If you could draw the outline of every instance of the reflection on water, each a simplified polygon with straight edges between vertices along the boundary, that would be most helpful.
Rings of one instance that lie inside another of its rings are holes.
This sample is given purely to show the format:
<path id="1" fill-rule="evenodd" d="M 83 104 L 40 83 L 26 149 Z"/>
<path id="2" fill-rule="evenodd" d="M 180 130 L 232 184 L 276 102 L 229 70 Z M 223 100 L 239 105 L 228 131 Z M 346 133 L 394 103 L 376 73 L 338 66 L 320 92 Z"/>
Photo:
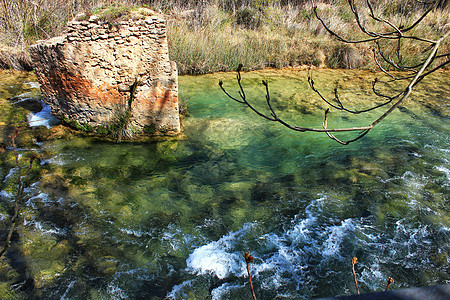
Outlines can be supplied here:
<path id="1" fill-rule="evenodd" d="M 417 91 L 401 110 L 395 112 L 361 141 L 347 146 L 340 146 L 323 135 L 295 133 L 259 118 L 240 105 L 227 99 L 217 87 L 220 78 L 232 89 L 234 74 L 220 74 L 180 77 L 180 94 L 188 103 L 190 115 L 184 121 L 185 139 L 145 144 L 113 144 L 78 138 L 45 142 L 41 147 L 41 179 L 27 190 L 28 200 L 16 253 L 24 262 L 21 270 L 16 270 L 4 261 L 2 268 L 25 273 L 34 280 L 32 288 L 22 282 L 24 277 L 10 275 L 8 284 L 16 284 L 16 293 L 67 299 L 107 298 L 116 299 L 191 299 L 251 299 L 242 253 L 249 252 L 255 259 L 251 266 L 258 299 L 299 299 L 350 294 L 355 292 L 351 269 L 351 257 L 358 256 L 357 271 L 362 292 L 383 290 L 388 276 L 395 277 L 395 287 L 422 286 L 447 282 L 449 225 L 449 131 L 447 73 L 441 73 L 423 83 L 429 85 Z M 293 122 L 320 126 L 323 106 L 307 88 L 305 73 L 267 70 L 243 75 L 249 97 L 258 97 L 262 108 L 264 99 L 259 82 L 261 78 L 268 78 L 277 109 Z M 366 104 L 370 96 L 361 85 L 374 75 L 370 72 L 315 70 L 316 85 L 331 91 L 339 77 L 341 87 L 353 90 L 342 97 L 354 105 Z M 336 127 L 365 121 L 351 118 L 332 113 L 330 119 Z M 1 198 L 12 198 L 4 191 Z"/>

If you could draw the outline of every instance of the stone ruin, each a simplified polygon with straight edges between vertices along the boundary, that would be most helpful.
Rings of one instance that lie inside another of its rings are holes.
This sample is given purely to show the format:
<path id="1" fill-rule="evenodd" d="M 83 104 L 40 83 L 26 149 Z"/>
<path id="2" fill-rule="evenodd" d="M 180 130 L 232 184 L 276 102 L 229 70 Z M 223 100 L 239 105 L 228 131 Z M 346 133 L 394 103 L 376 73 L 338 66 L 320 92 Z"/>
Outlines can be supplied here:
<path id="1" fill-rule="evenodd" d="M 66 121 L 93 130 L 100 126 L 106 128 L 116 121 L 120 116 L 127 115 L 128 120 L 127 129 L 133 133 L 152 132 L 180 132 L 177 77 L 176 63 L 169 60 L 165 20 L 151 9 L 141 8 L 132 12 L 125 19 L 113 20 L 104 20 L 98 15 L 93 15 L 82 20 L 74 20 L 68 24 L 68 29 L 65 35 L 38 42 L 30 48 L 34 66 L 45 102 L 51 107 L 53 114 Z"/>

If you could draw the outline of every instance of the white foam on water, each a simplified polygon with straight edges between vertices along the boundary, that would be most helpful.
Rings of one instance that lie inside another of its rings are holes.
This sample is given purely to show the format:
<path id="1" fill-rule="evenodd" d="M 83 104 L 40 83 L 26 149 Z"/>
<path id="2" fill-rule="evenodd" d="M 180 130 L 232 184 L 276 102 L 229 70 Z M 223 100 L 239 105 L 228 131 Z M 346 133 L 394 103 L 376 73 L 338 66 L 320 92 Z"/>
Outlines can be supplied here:
<path id="1" fill-rule="evenodd" d="M 196 249 L 189 257 L 187 261 L 188 270 L 192 271 L 199 275 L 209 274 L 207 273 L 213 274 L 220 279 L 224 279 L 232 274 L 242 273 L 243 265 L 239 263 L 242 260 L 239 254 L 229 252 L 221 247 L 217 242 L 214 242 Z"/>
<path id="2" fill-rule="evenodd" d="M 286 286 L 293 285 L 298 289 L 310 280 L 309 275 L 309 265 L 311 258 L 321 261 L 332 259 L 337 259 L 341 257 L 341 241 L 354 232 L 355 226 L 352 219 L 346 219 L 338 225 L 330 225 L 324 226 L 319 219 L 324 199 L 323 197 L 314 201 L 307 207 L 303 218 L 299 215 L 295 217 L 289 229 L 279 233 L 266 233 L 256 238 L 258 244 L 263 246 L 260 254 L 256 248 L 251 254 L 255 258 L 251 268 L 253 276 L 258 282 L 260 288 L 272 291 L 280 289 L 281 294 L 290 294 L 285 290 Z M 247 275 L 245 263 L 242 257 L 243 252 L 240 246 L 247 241 L 247 236 L 253 227 L 259 225 L 255 223 L 246 224 L 238 231 L 229 233 L 218 240 L 196 248 L 187 259 L 187 271 L 196 275 L 214 276 L 220 279 L 230 279 Z M 195 280 L 188 285 L 180 285 L 175 288 L 178 294 L 185 288 L 189 289 L 195 282 Z M 234 281 L 231 286 L 241 286 Z M 222 289 L 217 289 L 217 295 L 221 294 Z"/>
<path id="3" fill-rule="evenodd" d="M 13 194 L 10 192 L 3 190 L 1 190 L 0 193 L 0 197 L 7 200 L 11 200 L 13 198 Z"/>
<path id="4" fill-rule="evenodd" d="M 446 245 L 436 247 L 433 237 L 441 232 L 444 236 L 448 234 L 443 227 L 436 229 L 432 229 L 429 225 L 419 224 L 405 218 L 396 222 L 393 232 L 387 236 L 385 233 L 379 232 L 378 242 L 367 245 L 366 253 L 370 255 L 363 261 L 359 260 L 359 268 L 363 270 L 360 274 L 359 281 L 367 286 L 371 290 L 376 290 L 384 287 L 388 276 L 394 276 L 389 270 L 389 266 L 400 267 L 406 274 L 410 271 L 415 273 L 420 272 L 420 266 L 427 268 L 440 268 L 434 264 L 429 258 L 436 252 L 447 251 Z M 403 286 L 407 286 L 407 282 L 402 282 Z M 402 280 L 408 281 L 407 277 Z"/>
<path id="5" fill-rule="evenodd" d="M 18 170 L 18 167 L 13 167 L 15 168 L 11 168 L 3 181 L 3 182 L 7 182 L 10 178 L 16 174 Z"/>
<path id="6" fill-rule="evenodd" d="M 67 163 L 63 160 L 62 155 L 57 155 L 48 159 L 42 159 L 40 164 L 43 165 L 49 164 L 62 165 L 63 165 Z"/>
<path id="7" fill-rule="evenodd" d="M 167 228 L 162 234 L 160 238 L 161 246 L 165 248 L 169 252 L 176 252 L 181 250 L 192 244 L 193 239 L 191 235 L 185 233 L 175 224 L 172 223 L 167 226 Z"/>
<path id="8" fill-rule="evenodd" d="M 343 221 L 342 220 L 341 225 L 337 226 L 333 226 L 327 229 L 327 232 L 325 233 L 328 237 L 324 243 L 321 251 L 323 256 L 335 256 L 340 254 L 341 249 L 340 245 L 345 235 L 352 231 L 353 231 L 354 227 L 351 219 L 347 219 Z"/>
<path id="9" fill-rule="evenodd" d="M 36 229 L 34 230 L 41 232 L 42 234 L 53 235 L 64 235 L 68 232 L 64 229 L 56 227 L 56 226 L 41 222 L 34 219 L 29 220 L 25 219 L 24 218 L 23 225 L 26 226 L 32 226 Z"/>
<path id="10" fill-rule="evenodd" d="M 446 153 L 450 153 L 450 148 L 444 148 L 438 147 L 434 145 L 430 144 L 428 144 L 423 147 L 425 148 L 430 148 L 434 151 L 438 151 Z"/>
<path id="11" fill-rule="evenodd" d="M 64 293 L 61 297 L 60 299 L 63 300 L 69 299 L 71 298 L 67 298 L 68 294 L 73 287 L 77 281 L 75 280 L 74 280 L 70 282 L 66 289 Z"/>
<path id="12" fill-rule="evenodd" d="M 445 174 L 447 178 L 447 182 L 445 184 L 447 187 L 450 183 L 450 169 L 446 166 L 443 165 L 439 166 L 434 166 L 434 168 L 441 172 Z"/>
<path id="13" fill-rule="evenodd" d="M 408 223 L 406 219 L 397 220 L 393 236 L 387 241 L 389 246 L 387 249 L 397 250 L 393 257 L 403 262 L 403 266 L 414 268 L 417 262 L 423 261 L 424 263 L 428 261 L 428 257 L 424 255 L 424 251 L 431 242 L 430 240 L 431 234 L 429 226 L 421 224 L 416 227 L 415 225 Z M 386 243 L 382 245 L 386 248 Z"/>
<path id="14" fill-rule="evenodd" d="M 294 225 L 292 229 L 287 231 L 288 237 L 295 242 L 300 243 L 309 240 L 312 233 L 310 229 L 317 220 L 316 216 L 313 213 L 311 209 L 318 202 L 316 201 L 306 207 L 305 211 L 306 213 L 306 218 L 302 219 L 298 214 L 293 221 Z M 295 224 L 296 222 L 299 224 Z"/>
<path id="15" fill-rule="evenodd" d="M 50 199 L 48 194 L 41 192 L 40 191 L 37 195 L 29 197 L 30 198 L 26 201 L 26 205 L 29 206 L 33 206 L 34 208 L 34 203 L 38 201 L 40 202 L 38 203 L 44 203 L 49 204 L 47 203 L 52 203 L 54 202 Z"/>
<path id="16" fill-rule="evenodd" d="M 194 281 L 195 280 L 187 280 L 182 283 L 178 285 L 173 286 L 172 291 L 170 292 L 166 295 L 166 299 L 184 299 L 184 297 L 186 297 L 184 293 L 184 290 L 190 287 Z"/>
<path id="17" fill-rule="evenodd" d="M 28 85 L 30 88 L 34 88 L 36 89 L 40 88 L 41 85 L 37 82 L 25 82 L 24 84 Z"/>
<path id="18" fill-rule="evenodd" d="M 152 234 L 148 232 L 143 231 L 139 229 L 120 228 L 119 228 L 119 230 L 123 233 L 137 237 L 141 237 L 145 235 L 148 236 L 152 236 Z"/>
<path id="19" fill-rule="evenodd" d="M 59 166 L 80 161 L 86 160 L 82 157 L 77 157 L 74 155 L 70 153 L 60 153 L 48 159 L 41 160 L 41 165 L 52 164 L 59 165 Z"/>
<path id="20" fill-rule="evenodd" d="M 402 176 L 402 180 L 404 180 L 405 184 L 409 187 L 416 190 L 416 189 L 420 189 L 424 187 L 426 185 L 427 181 L 425 177 L 424 176 L 420 176 L 410 171 L 406 171 Z"/>
<path id="21" fill-rule="evenodd" d="M 360 272 L 358 269 L 358 265 L 355 266 L 356 272 L 358 272 L 358 279 L 360 286 L 362 283 L 365 284 L 371 290 L 375 291 L 380 287 L 380 283 L 384 283 L 387 279 L 386 274 L 385 274 L 381 271 L 381 267 L 379 262 L 376 261 L 366 267 L 365 268 L 366 263 Z"/>
<path id="22" fill-rule="evenodd" d="M 243 257 L 243 245 L 257 245 L 250 248 L 254 261 L 251 265 L 251 271 L 260 293 L 276 291 L 276 296 L 291 295 L 293 291 L 298 291 L 304 299 L 314 296 L 312 291 L 317 288 L 316 283 L 326 278 L 335 284 L 346 285 L 345 275 L 352 270 L 348 267 L 352 257 L 359 252 L 364 254 L 358 261 L 358 276 L 366 289 L 373 290 L 383 288 L 387 277 L 392 275 L 389 266 L 401 266 L 406 270 L 415 268 L 422 264 L 430 264 L 429 258 L 433 252 L 433 237 L 439 229 L 441 236 L 450 233 L 441 228 L 431 229 L 429 225 L 419 224 L 414 221 L 414 217 L 397 220 L 392 229 L 387 230 L 376 225 L 374 217 L 356 218 L 347 218 L 343 220 L 335 220 L 323 214 L 329 201 L 336 206 L 336 202 L 324 196 L 312 201 L 303 212 L 294 217 L 290 224 L 280 232 L 267 232 L 254 237 L 254 233 L 265 226 L 257 223 L 245 224 L 240 230 L 229 233 L 218 240 L 207 243 L 193 250 L 186 261 L 187 265 L 186 271 L 193 276 L 173 288 L 169 299 L 183 299 L 182 295 L 189 295 L 189 291 L 208 288 L 203 280 L 197 280 L 198 276 L 212 276 L 227 282 L 213 289 L 215 299 L 228 299 L 230 294 L 239 294 L 239 289 L 248 289 L 241 281 L 248 276 Z M 342 290 L 352 290 L 352 286 L 342 286 Z M 298 293 L 294 297 L 301 297 Z M 445 246 L 440 247 L 445 251 Z"/>
<path id="23" fill-rule="evenodd" d="M 252 224 L 246 224 L 242 229 L 224 236 L 218 240 L 202 246 L 194 250 L 189 256 L 187 260 L 187 270 L 195 274 L 200 275 L 211 274 L 216 276 L 220 279 L 223 279 L 231 275 L 239 276 L 244 273 L 245 269 L 244 263 L 242 259 L 242 254 L 233 251 L 236 241 L 239 240 L 239 236 L 245 233 Z"/>
<path id="24" fill-rule="evenodd" d="M 36 113 L 30 112 L 27 116 L 28 124 L 32 127 L 44 126 L 48 128 L 50 128 L 55 125 L 60 123 L 60 121 L 53 115 L 52 115 L 50 106 L 41 101 L 43 107 L 41 111 Z"/>
<path id="25" fill-rule="evenodd" d="M 211 292 L 211 294 L 212 300 L 220 300 L 224 299 L 225 300 L 230 299 L 230 295 L 229 294 L 235 289 L 240 288 L 243 286 L 241 285 L 234 285 L 230 283 L 225 283 L 214 289 Z"/>
<path id="26" fill-rule="evenodd" d="M 111 283 L 107 285 L 107 292 L 111 299 L 129 299 L 128 295 L 125 292 L 125 291 L 116 285 L 115 285 Z"/>

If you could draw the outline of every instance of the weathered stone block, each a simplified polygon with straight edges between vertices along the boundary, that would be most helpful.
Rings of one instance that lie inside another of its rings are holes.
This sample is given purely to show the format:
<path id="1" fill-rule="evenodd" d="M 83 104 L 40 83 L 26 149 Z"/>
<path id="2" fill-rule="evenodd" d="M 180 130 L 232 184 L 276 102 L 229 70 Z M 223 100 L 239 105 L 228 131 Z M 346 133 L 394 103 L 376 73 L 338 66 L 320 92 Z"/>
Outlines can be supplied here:
<path id="1" fill-rule="evenodd" d="M 126 21 L 116 22 L 113 27 L 96 17 L 90 17 L 89 21 L 73 21 L 69 24 L 70 34 L 39 42 L 31 47 L 30 51 L 45 102 L 50 105 L 54 114 L 62 118 L 93 126 L 108 126 L 122 109 L 130 109 L 129 126 L 133 127 L 132 132 L 142 132 L 145 126 L 152 126 L 156 128 L 178 132 L 180 128 L 176 63 L 169 60 L 165 26 L 158 28 L 157 32 L 151 30 L 158 23 L 164 24 L 163 17 L 148 9 L 142 8 L 134 14 L 139 14 L 139 18 L 133 17 Z M 132 85 L 136 83 L 135 95 L 131 96 Z M 129 37 L 132 32 L 139 35 Z M 123 39 L 129 39 L 130 43 L 125 43 Z"/>

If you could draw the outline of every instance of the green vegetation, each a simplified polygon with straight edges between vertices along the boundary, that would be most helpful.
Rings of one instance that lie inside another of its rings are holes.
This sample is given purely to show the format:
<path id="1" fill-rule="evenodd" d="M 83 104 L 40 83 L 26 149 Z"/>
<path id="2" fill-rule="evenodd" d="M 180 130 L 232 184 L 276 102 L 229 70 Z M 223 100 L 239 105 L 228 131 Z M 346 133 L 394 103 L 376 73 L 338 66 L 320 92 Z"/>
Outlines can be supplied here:
<path id="1" fill-rule="evenodd" d="M 155 124 L 150 124 L 152 125 L 145 125 L 143 129 L 143 132 L 147 134 L 153 134 L 157 132 Z"/>
<path id="2" fill-rule="evenodd" d="M 108 129 L 111 135 L 119 141 L 124 137 L 129 139 L 132 135 L 132 132 L 130 130 L 130 120 L 131 112 L 130 107 L 118 105 L 113 113 L 113 117 L 109 126 L 108 125 Z"/>
<path id="3" fill-rule="evenodd" d="M 130 18 L 134 18 L 137 16 L 132 13 L 138 10 L 140 6 L 136 5 L 128 5 L 121 3 L 113 3 L 108 5 L 106 4 L 100 6 L 94 9 L 85 11 L 84 13 L 78 15 L 77 19 L 81 20 L 85 20 L 89 19 L 89 17 L 93 15 L 97 16 L 100 21 L 104 21 L 110 24 L 116 24 L 117 26 L 118 21 L 125 20 Z"/>
<path id="4" fill-rule="evenodd" d="M 102 6 L 93 10 L 92 13 L 99 16 L 100 19 L 106 21 L 113 21 L 121 18 L 130 14 L 130 12 L 133 8 L 128 6 L 124 6 L 116 4 L 111 4 L 113 5 L 106 6 Z"/>
<path id="5" fill-rule="evenodd" d="M 311 12 L 311 0 L 211 0 L 207 1 L 129 0 L 110 1 L 90 0 L 71 1 L 53 0 L 28 1 L 10 0 L 2 0 L 0 7 L 0 66 L 21 69 L 30 69 L 30 59 L 26 48 L 37 40 L 62 34 L 67 22 L 82 12 L 85 17 L 94 14 L 109 22 L 126 17 L 136 7 L 144 5 L 165 14 L 168 24 L 169 52 L 172 60 L 176 61 L 181 74 L 195 74 L 234 70 L 240 62 L 248 69 L 259 69 L 267 67 L 280 68 L 305 65 L 327 66 L 334 68 L 350 68 L 364 66 L 368 68 L 374 68 L 371 51 L 366 46 L 344 47 L 330 37 Z M 339 33 L 352 33 L 352 38 L 357 39 L 356 24 L 345 0 L 316 1 L 320 13 L 332 29 Z M 384 15 L 397 24 L 410 25 L 424 8 L 423 4 L 410 0 L 386 0 L 375 3 L 375 14 Z M 431 37 L 437 37 L 449 22 L 448 5 L 433 12 L 415 29 Z M 413 45 L 402 45 L 411 54 L 403 60 L 413 63 L 420 59 L 419 50 Z M 368 24 L 376 26 L 373 30 L 381 30 L 370 20 L 365 20 Z M 448 40 L 443 47 L 444 51 L 450 48 Z"/>

